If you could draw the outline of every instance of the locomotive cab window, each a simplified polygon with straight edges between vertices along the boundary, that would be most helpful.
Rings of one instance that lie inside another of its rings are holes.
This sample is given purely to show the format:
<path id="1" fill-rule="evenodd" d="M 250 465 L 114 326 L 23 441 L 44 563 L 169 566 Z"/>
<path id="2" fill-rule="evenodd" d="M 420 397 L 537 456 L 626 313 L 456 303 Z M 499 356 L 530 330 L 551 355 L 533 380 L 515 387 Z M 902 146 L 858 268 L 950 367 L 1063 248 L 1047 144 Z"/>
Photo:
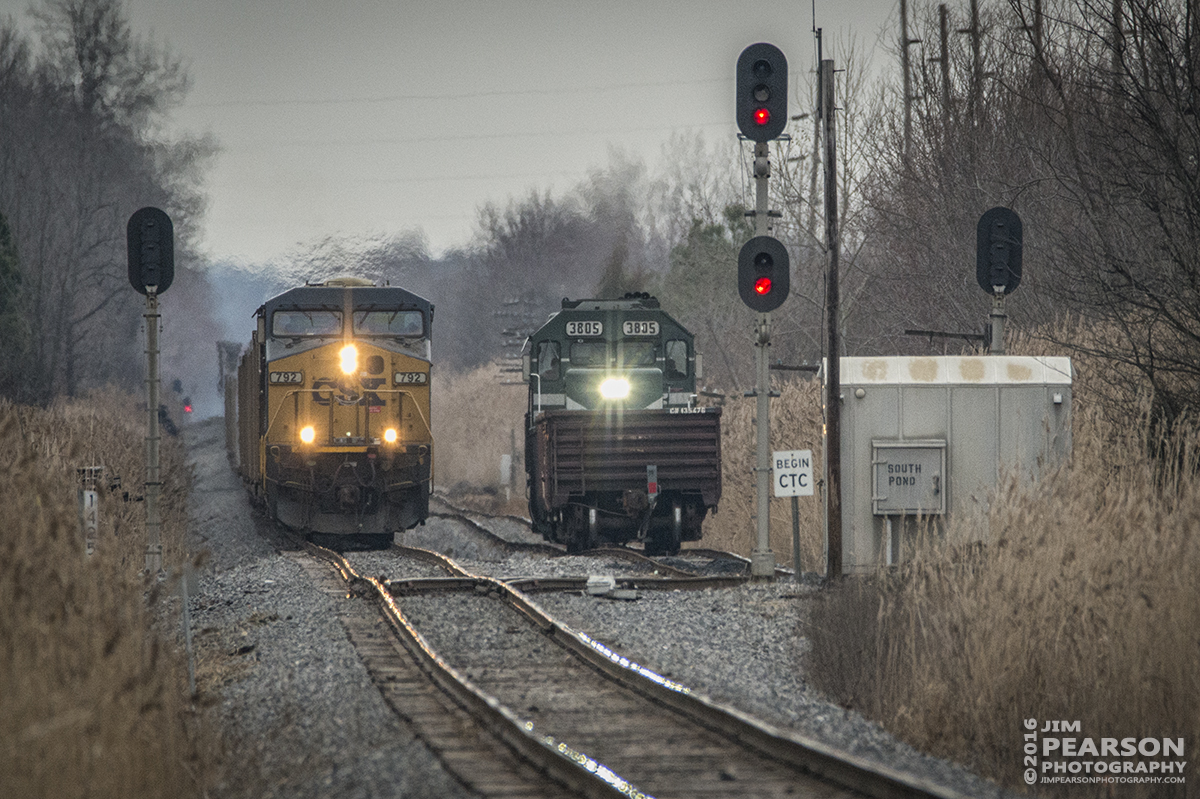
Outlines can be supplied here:
<path id="1" fill-rule="evenodd" d="M 602 342 L 576 342 L 571 345 L 570 354 L 570 362 L 573 367 L 606 367 L 606 344 Z"/>
<path id="2" fill-rule="evenodd" d="M 540 342 L 537 346 L 537 373 L 543 380 L 558 380 L 560 376 L 560 351 L 558 342 Z"/>
<path id="3" fill-rule="evenodd" d="M 686 379 L 688 371 L 687 350 L 687 341 L 680 339 L 666 341 L 665 366 L 665 378 L 670 379 Z"/>
<path id="4" fill-rule="evenodd" d="M 276 311 L 272 316 L 272 334 L 277 337 L 308 336 L 337 336 L 342 334 L 342 315 L 340 311 L 314 310 L 310 311 L 298 310 Z"/>
<path id="5" fill-rule="evenodd" d="M 619 365 L 625 367 L 652 367 L 656 365 L 657 349 L 655 343 L 647 341 L 628 341 L 620 343 L 618 357 Z"/>
<path id="6" fill-rule="evenodd" d="M 399 310 L 397 311 L 357 311 L 353 314 L 355 334 L 371 336 L 419 337 L 424 333 L 423 313 L 415 310 Z"/>

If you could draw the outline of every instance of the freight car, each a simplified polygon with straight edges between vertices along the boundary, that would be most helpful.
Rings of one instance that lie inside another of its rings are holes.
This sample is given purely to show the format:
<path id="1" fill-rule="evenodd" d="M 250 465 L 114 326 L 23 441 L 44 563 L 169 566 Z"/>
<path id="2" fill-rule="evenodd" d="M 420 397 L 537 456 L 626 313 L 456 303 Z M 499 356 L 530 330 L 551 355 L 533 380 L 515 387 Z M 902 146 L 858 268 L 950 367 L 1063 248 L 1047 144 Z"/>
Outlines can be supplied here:
<path id="1" fill-rule="evenodd" d="M 230 390 L 236 389 L 238 464 L 244 480 L 277 520 L 297 530 L 340 536 L 366 536 L 382 544 L 396 531 L 410 528 L 426 520 L 433 467 L 433 443 L 430 422 L 431 325 L 435 306 L 421 297 L 398 287 L 378 287 L 363 278 L 339 278 L 289 290 L 265 302 L 256 312 L 257 327 L 239 363 L 237 381 L 228 381 Z"/>
<path id="2" fill-rule="evenodd" d="M 701 365 L 692 334 L 665 312 L 655 298 L 639 293 L 616 299 L 563 300 L 561 310 L 529 338 L 522 365 L 529 389 L 526 423 L 526 464 L 531 521 L 544 538 L 564 544 L 574 553 L 602 544 L 643 541 L 648 554 L 676 554 L 682 541 L 700 540 L 702 520 L 717 507 L 721 490 L 720 441 L 720 408 L 697 407 L 696 382 Z"/>

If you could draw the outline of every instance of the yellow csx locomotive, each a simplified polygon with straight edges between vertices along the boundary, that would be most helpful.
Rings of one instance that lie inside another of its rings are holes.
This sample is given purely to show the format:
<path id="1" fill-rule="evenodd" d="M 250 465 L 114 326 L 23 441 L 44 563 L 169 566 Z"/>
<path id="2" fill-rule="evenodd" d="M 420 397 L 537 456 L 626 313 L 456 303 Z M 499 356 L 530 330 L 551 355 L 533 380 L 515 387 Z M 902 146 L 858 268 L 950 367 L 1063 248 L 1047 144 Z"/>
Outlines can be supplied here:
<path id="1" fill-rule="evenodd" d="M 238 451 L 241 475 L 277 520 L 290 527 L 314 533 L 369 537 L 382 544 L 396 531 L 410 528 L 426 520 L 433 464 L 433 446 L 430 416 L 431 326 L 434 308 L 429 301 L 398 287 L 379 287 L 359 278 L 340 278 L 292 289 L 267 301 L 256 312 L 257 328 L 239 364 L 237 386 Z"/>

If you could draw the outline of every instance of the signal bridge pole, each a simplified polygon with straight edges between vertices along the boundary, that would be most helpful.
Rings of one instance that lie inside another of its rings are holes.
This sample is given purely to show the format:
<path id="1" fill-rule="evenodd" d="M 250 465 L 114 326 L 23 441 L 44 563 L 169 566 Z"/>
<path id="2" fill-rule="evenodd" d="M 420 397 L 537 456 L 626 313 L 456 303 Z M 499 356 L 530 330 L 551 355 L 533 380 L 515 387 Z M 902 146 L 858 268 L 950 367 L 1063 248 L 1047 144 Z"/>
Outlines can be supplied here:
<path id="1" fill-rule="evenodd" d="M 743 245 L 738 256 L 737 286 L 742 301 L 757 314 L 755 336 L 757 380 L 755 390 L 757 423 L 755 475 L 756 479 L 757 533 L 751 560 L 751 577 L 758 579 L 774 579 L 775 561 L 769 542 L 770 423 L 769 418 L 770 383 L 769 360 L 771 313 L 786 300 L 790 286 L 789 254 L 783 244 L 771 236 L 771 213 L 768 208 L 769 142 L 782 136 L 787 119 L 787 93 L 788 71 L 786 56 L 772 44 L 760 42 L 744 49 L 737 60 L 735 117 L 742 136 L 755 142 L 753 172 L 756 183 L 756 204 L 753 212 L 756 235 Z"/>
<path id="2" fill-rule="evenodd" d="M 148 411 L 146 445 L 146 470 L 145 493 L 147 541 L 145 556 L 145 571 L 153 578 L 162 573 L 163 551 L 161 540 L 161 519 L 159 503 L 162 482 L 160 476 L 160 447 L 161 435 L 159 423 L 160 388 L 158 331 L 160 316 L 158 309 L 158 285 L 147 286 L 145 318 L 147 334 L 147 401 Z"/>
<path id="3" fill-rule="evenodd" d="M 770 510 L 769 501 L 770 456 L 770 428 L 769 409 L 770 391 L 769 358 L 771 313 L 767 311 L 758 315 L 755 340 L 757 358 L 756 401 L 757 430 L 756 453 L 757 531 L 756 544 L 751 557 L 751 577 L 761 579 L 773 579 L 775 570 L 775 558 L 770 548 L 769 535 Z M 768 207 L 769 147 L 768 142 L 755 142 L 754 174 L 756 182 L 755 236 L 768 236 L 772 232 Z"/>
<path id="4" fill-rule="evenodd" d="M 994 286 L 993 306 L 989 316 L 990 324 L 990 354 L 997 355 L 1005 355 L 1004 335 L 1006 315 L 1005 308 L 1005 286 Z"/>
<path id="5" fill-rule="evenodd" d="M 161 518 L 159 502 L 161 492 L 159 407 L 160 403 L 159 346 L 159 297 L 172 285 L 174 269 L 173 224 L 166 212 L 154 207 L 144 207 L 131 216 L 127 225 L 127 240 L 129 277 L 132 287 L 146 297 L 145 317 L 147 340 L 147 371 L 146 375 L 147 397 L 146 472 L 145 489 L 147 544 L 145 554 L 145 571 L 151 578 L 162 577 L 163 548 L 161 538 Z"/>

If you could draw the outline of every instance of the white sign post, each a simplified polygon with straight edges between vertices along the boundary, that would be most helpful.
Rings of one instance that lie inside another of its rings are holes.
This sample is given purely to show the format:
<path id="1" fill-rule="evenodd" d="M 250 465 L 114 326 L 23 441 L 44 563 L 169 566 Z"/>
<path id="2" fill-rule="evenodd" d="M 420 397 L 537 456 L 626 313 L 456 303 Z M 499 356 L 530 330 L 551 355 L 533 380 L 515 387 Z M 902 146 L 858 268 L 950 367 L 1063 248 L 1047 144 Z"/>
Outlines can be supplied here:
<path id="1" fill-rule="evenodd" d="M 791 497 L 793 524 L 792 544 L 795 579 L 800 582 L 802 574 L 799 547 L 799 496 L 813 496 L 814 486 L 811 450 L 773 451 L 773 473 L 774 495 L 778 497 Z"/>

